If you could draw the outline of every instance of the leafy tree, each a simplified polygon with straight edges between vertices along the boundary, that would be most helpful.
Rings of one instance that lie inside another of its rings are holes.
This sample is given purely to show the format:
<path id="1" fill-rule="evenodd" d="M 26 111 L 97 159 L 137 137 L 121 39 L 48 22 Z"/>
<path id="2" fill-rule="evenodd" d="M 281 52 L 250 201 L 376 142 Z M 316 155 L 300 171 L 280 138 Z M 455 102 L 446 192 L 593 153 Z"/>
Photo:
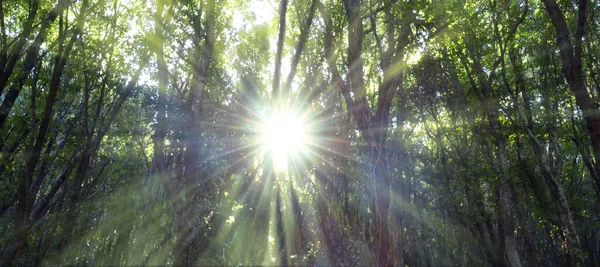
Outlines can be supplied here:
<path id="1" fill-rule="evenodd" d="M 600 78 L 598 1 L 512 0 L 501 1 L 291 0 L 201 0 L 140 2 L 131 0 L 25 1 L 4 0 L 0 4 L 0 265 L 192 265 L 481 266 L 597 266 L 600 261 L 598 212 L 600 195 L 600 122 L 597 115 Z"/>

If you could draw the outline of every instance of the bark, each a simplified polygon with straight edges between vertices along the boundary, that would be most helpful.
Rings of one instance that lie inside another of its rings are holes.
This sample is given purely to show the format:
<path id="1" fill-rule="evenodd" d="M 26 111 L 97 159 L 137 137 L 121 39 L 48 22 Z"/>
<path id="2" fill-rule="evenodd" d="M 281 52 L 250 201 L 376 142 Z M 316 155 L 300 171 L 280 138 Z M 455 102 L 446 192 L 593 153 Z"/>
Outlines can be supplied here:
<path id="1" fill-rule="evenodd" d="M 25 59 L 22 64 L 22 71 L 19 72 L 13 84 L 5 95 L 1 105 L 0 106 L 0 129 L 2 129 L 16 99 L 21 91 L 26 79 L 28 78 L 38 59 L 40 47 L 45 40 L 47 31 L 49 27 L 68 5 L 70 3 L 66 0 L 60 0 L 50 11 L 42 23 L 41 29 L 40 30 L 31 46 L 27 50 Z M 0 81 L 0 95 L 6 84 L 2 84 L 3 77 Z M 9 75 L 6 77 L 7 81 L 12 71 L 7 70 L 3 75 Z M 9 65 L 14 63 L 9 62 Z"/>
<path id="2" fill-rule="evenodd" d="M 275 62 L 274 78 L 273 83 L 272 93 L 273 97 L 276 101 L 281 101 L 278 98 L 280 94 L 279 89 L 280 91 L 280 84 L 281 60 L 283 52 L 283 47 L 285 39 L 286 16 L 287 10 L 288 0 L 281 0 L 279 10 L 279 27 L 276 57 Z"/>
<path id="3" fill-rule="evenodd" d="M 284 222 L 284 217 L 282 209 L 280 185 L 276 183 L 276 188 L 275 192 L 276 196 L 275 202 L 276 220 L 276 228 L 278 240 L 278 247 L 279 261 L 278 263 L 282 266 L 288 266 L 288 256 L 286 240 L 286 234 Z"/>
<path id="4" fill-rule="evenodd" d="M 291 85 L 296 72 L 297 67 L 307 39 L 309 34 L 312 23 L 314 19 L 314 15 L 316 7 L 317 0 L 312 0 L 309 7 L 308 16 L 301 30 L 299 38 L 297 45 L 295 49 L 295 53 L 291 65 L 290 72 L 286 81 L 284 87 L 283 87 L 286 93 L 291 89 Z"/>
<path id="5" fill-rule="evenodd" d="M 502 127 L 499 120 L 499 111 L 500 105 L 492 91 L 491 79 L 494 77 L 496 69 L 500 65 L 502 58 L 496 60 L 488 76 L 484 71 L 483 67 L 477 56 L 476 48 L 472 50 L 474 54 L 470 57 L 473 59 L 472 70 L 478 83 L 472 85 L 480 87 L 480 100 L 482 104 L 483 114 L 487 116 L 489 128 L 492 137 L 491 141 L 495 149 L 495 160 L 497 164 L 496 172 L 499 179 L 496 185 L 497 201 L 497 208 L 496 213 L 498 221 L 498 230 L 500 242 L 498 249 L 499 262 L 503 265 L 517 267 L 523 266 L 518 247 L 518 242 L 514 233 L 516 228 L 514 219 L 515 211 L 512 203 L 513 195 L 510 184 L 511 180 L 509 172 L 509 163 L 507 157 L 507 137 L 502 131 Z M 474 45 L 467 40 L 464 40 L 468 47 Z"/>
<path id="6" fill-rule="evenodd" d="M 25 22 L 23 26 L 23 30 L 19 36 L 6 62 L 3 57 L 0 63 L 0 94 L 1 96 L 7 84 L 10 77 L 14 70 L 15 66 L 21 55 L 22 50 L 26 43 L 33 29 L 33 25 L 39 6 L 39 0 L 34 0 L 31 5 L 31 9 Z M 4 55 L 8 51 L 2 51 Z M 7 49 L 5 45 L 2 50 Z M 3 33 L 3 38 L 5 38 L 4 31 Z"/>
<path id="7" fill-rule="evenodd" d="M 65 145 L 70 135 L 73 126 L 68 126 L 63 135 L 62 140 L 58 140 L 58 130 L 54 129 L 53 133 L 49 137 L 43 153 L 44 155 L 40 163 L 38 163 L 39 167 L 36 177 L 29 189 L 29 195 L 28 204 L 33 206 L 37 195 L 42 185 L 42 183 L 52 165 L 56 159 L 59 152 Z M 39 72 L 36 72 L 34 76 L 34 84 L 32 88 L 34 92 L 32 95 L 32 103 L 33 104 L 37 90 L 36 85 Z M 36 129 L 37 121 L 37 116 L 32 116 L 31 129 Z M 56 120 L 57 124 L 61 124 L 65 116 L 63 112 L 62 116 L 58 115 Z M 30 137 L 30 143 L 33 147 L 35 137 L 32 133 Z M 35 114 L 34 107 L 32 106 L 31 114 Z M 59 142 L 54 149 L 54 144 L 58 141 Z"/>
<path id="8" fill-rule="evenodd" d="M 586 122 L 588 131 L 591 141 L 595 159 L 594 166 L 596 173 L 600 173 L 600 107 L 591 97 L 587 90 L 583 76 L 582 61 L 582 44 L 585 31 L 585 26 L 588 0 L 578 0 L 577 26 L 573 44 L 568 26 L 565 17 L 558 4 L 555 0 L 542 0 L 545 8 L 551 20 L 556 32 L 557 43 L 559 47 L 562 64 L 562 69 L 570 89 L 573 94 Z M 600 189 L 600 179 L 597 175 L 592 175 L 596 187 Z M 600 195 L 596 196 L 600 199 Z"/>
<path id="9" fill-rule="evenodd" d="M 399 86 L 402 79 L 402 73 L 391 74 L 391 63 L 397 63 L 402 53 L 397 47 L 395 53 L 384 72 L 384 80 L 378 91 L 377 110 L 373 116 L 366 98 L 366 90 L 363 76 L 362 49 L 362 39 L 364 35 L 362 21 L 360 13 L 360 0 L 348 0 L 344 3 L 349 24 L 348 47 L 348 78 L 347 85 L 340 88 L 345 99 L 350 113 L 357 124 L 369 148 L 370 170 L 369 176 L 371 181 L 373 193 L 373 205 L 374 209 L 372 221 L 373 233 L 373 240 L 376 256 L 376 266 L 388 266 L 403 265 L 402 259 L 396 256 L 397 247 L 396 240 L 403 240 L 403 237 L 397 237 L 392 209 L 391 177 L 388 168 L 388 161 L 385 149 L 387 135 L 389 111 L 395 90 Z M 350 89 L 355 96 L 353 100 L 351 96 Z"/>
<path id="10" fill-rule="evenodd" d="M 3 3 L 0 3 L 0 70 L 4 69 L 3 65 L 6 60 L 8 51 L 8 47 L 6 35 L 6 26 L 4 22 L 4 7 Z"/>
<path id="11" fill-rule="evenodd" d="M 532 132 L 528 131 L 531 142 L 543 176 L 546 183 L 550 191 L 557 215 L 564 237 L 566 250 L 568 261 L 570 266 L 582 266 L 584 261 L 580 242 L 567 200 L 562 187 L 553 174 L 543 150 L 542 145 Z"/>
<path id="12" fill-rule="evenodd" d="M 163 176 L 167 168 L 167 164 L 164 152 L 164 143 L 167 130 L 166 111 L 166 90 L 168 82 L 168 71 L 164 56 L 164 40 L 163 29 L 164 21 L 162 17 L 163 11 L 165 4 L 164 0 L 157 0 L 157 10 L 155 16 L 155 37 L 153 41 L 154 52 L 157 60 L 157 65 L 159 86 L 157 124 L 154 139 L 154 158 L 156 173 L 159 177 Z M 170 184 L 170 181 L 166 181 L 165 184 Z"/>
<path id="13" fill-rule="evenodd" d="M 502 178 L 501 183 L 497 189 L 500 206 L 498 210 L 500 214 L 498 225 L 500 240 L 500 255 L 504 256 L 508 266 L 518 267 L 522 266 L 521 258 L 518 247 L 518 242 L 514 233 L 516 228 L 514 217 L 515 211 L 512 203 L 513 193 L 510 187 L 509 182 L 510 177 L 508 174 L 508 162 L 506 156 L 506 144 L 499 133 L 499 128 L 492 126 L 495 132 L 501 139 L 497 144 L 498 148 L 497 152 L 498 154 L 497 159 L 500 165 L 501 171 L 500 177 Z"/>
<path id="14" fill-rule="evenodd" d="M 68 191 L 70 195 L 70 200 L 68 212 L 63 223 L 63 227 L 56 250 L 55 256 L 54 260 L 59 260 L 70 238 L 80 211 L 79 201 L 83 198 L 82 191 L 84 188 L 80 185 L 84 184 L 91 164 L 98 150 L 105 135 L 116 118 L 124 104 L 132 93 L 139 79 L 141 72 L 148 62 L 149 56 L 143 55 L 139 67 L 123 90 L 113 107 L 108 111 L 106 116 L 98 121 L 97 128 L 90 133 L 83 148 L 78 156 L 75 172 L 75 176 Z M 66 172 L 71 172 L 73 169 L 67 169 Z"/>
<path id="15" fill-rule="evenodd" d="M 337 84 L 339 90 L 344 98 L 348 108 L 348 112 L 356 122 L 360 131 L 368 146 L 368 157 L 370 161 L 370 170 L 369 175 L 373 193 L 373 216 L 372 220 L 373 240 L 376 256 L 376 266 L 388 266 L 403 265 L 402 258 L 396 256 L 397 246 L 396 240 L 400 240 L 403 238 L 397 238 L 393 213 L 391 177 L 388 168 L 388 161 L 385 149 L 387 135 L 389 111 L 395 90 L 401 85 L 402 73 L 392 73 L 391 63 L 397 63 L 401 57 L 403 47 L 400 41 L 393 47 L 393 55 L 389 54 L 384 56 L 393 56 L 391 60 L 381 60 L 388 63 L 384 71 L 384 82 L 379 86 L 377 108 L 374 115 L 371 110 L 367 101 L 362 59 L 362 40 L 364 36 L 364 32 L 360 10 L 360 0 L 345 0 L 344 5 L 348 22 L 348 68 L 347 81 L 344 82 L 337 70 L 334 53 L 332 49 L 333 35 L 331 20 L 326 11 L 322 11 L 325 16 L 326 26 L 325 47 L 329 67 L 332 73 L 333 82 Z"/>
<path id="16" fill-rule="evenodd" d="M 206 17 L 204 23 L 204 30 L 199 27 L 194 27 L 196 36 L 204 36 L 204 46 L 199 46 L 199 39 L 194 52 L 194 57 L 197 61 L 193 63 L 193 71 L 189 97 L 189 126 L 187 132 L 187 142 L 184 157 L 184 166 L 183 183 L 182 187 L 184 194 L 183 204 L 178 207 L 178 237 L 176 247 L 174 265 L 185 266 L 192 264 L 189 253 L 192 240 L 198 236 L 202 236 L 204 230 L 199 230 L 193 231 L 195 219 L 199 217 L 196 209 L 197 203 L 206 193 L 199 185 L 206 185 L 203 182 L 204 176 L 200 167 L 199 157 L 200 149 L 202 145 L 201 134 L 202 104 L 204 91 L 206 86 L 207 74 L 213 55 L 216 30 L 215 7 L 215 0 L 209 0 L 207 6 Z M 202 254 L 207 244 L 201 244 L 199 253 Z M 196 22 L 200 18 L 196 17 L 190 18 Z M 193 23 L 199 26 L 199 22 Z"/>
<path id="17" fill-rule="evenodd" d="M 269 261 L 264 253 L 267 249 L 268 244 L 270 209 L 272 201 L 273 191 L 274 172 L 273 171 L 273 161 L 269 158 L 268 154 L 265 154 L 263 159 L 262 174 L 260 178 L 261 183 L 256 183 L 252 180 L 248 181 L 250 184 L 249 204 L 254 212 L 254 216 L 249 230 L 247 240 L 254 240 L 257 245 L 245 250 L 244 260 L 251 265 L 265 265 L 265 262 Z"/>
<path id="18" fill-rule="evenodd" d="M 22 132 L 15 133 L 15 135 L 19 134 L 15 141 L 4 151 L 1 146 L 0 149 L 3 155 L 0 158 L 1 162 L 5 163 L 0 165 L 0 175 L 1 177 L 9 163 L 13 161 L 13 158 L 24 143 L 23 141 L 30 135 L 31 129 L 27 127 L 23 127 L 26 129 L 19 130 Z M 3 203 L 0 207 L 0 217 L 6 209 L 3 209 L 9 207 L 4 205 Z"/>
<path id="19" fill-rule="evenodd" d="M 289 189 L 291 204 L 291 211 L 293 218 L 293 243 L 293 247 L 289 248 L 289 252 L 291 255 L 295 255 L 299 257 L 301 255 L 306 255 L 307 251 L 307 235 L 305 227 L 304 217 L 297 193 L 290 179 L 289 185 Z"/>
<path id="20" fill-rule="evenodd" d="M 63 71 L 74 44 L 78 38 L 84 23 L 87 10 L 88 1 L 84 0 L 81 11 L 74 34 L 63 51 L 56 56 L 54 70 L 51 78 L 50 85 L 43 116 L 34 145 L 28 154 L 25 169 L 25 176 L 20 180 L 19 189 L 19 201 L 15 218 L 15 225 L 19 226 L 16 232 L 17 244 L 17 262 L 21 263 L 21 257 L 27 254 L 28 233 L 30 209 L 32 204 L 27 201 L 32 199 L 29 195 L 30 184 L 36 168 L 42 149 L 47 137 L 47 132 L 49 127 L 58 90 Z"/>
<path id="21" fill-rule="evenodd" d="M 467 200 L 471 204 L 475 214 L 475 221 L 474 225 L 475 231 L 474 235 L 477 235 L 477 240 L 480 244 L 481 248 L 485 254 L 484 256 L 489 263 L 493 265 L 499 265 L 498 255 L 494 249 L 493 243 L 495 242 L 493 232 L 483 218 L 490 217 L 486 213 L 483 201 L 480 200 L 482 194 L 478 192 L 480 185 L 475 181 L 468 181 L 465 185 L 465 192 Z"/>
<path id="22" fill-rule="evenodd" d="M 48 209 L 50 203 L 60 188 L 64 185 L 66 180 L 69 176 L 72 171 L 76 161 L 75 162 L 76 156 L 74 152 L 72 158 L 63 169 L 63 170 L 59 176 L 53 184 L 50 190 L 43 199 L 40 200 L 37 204 L 35 209 L 32 215 L 32 221 L 35 222 L 40 220 Z"/>
<path id="23" fill-rule="evenodd" d="M 571 214 L 571 210 L 569 206 L 562 186 L 555 177 L 555 173 L 552 168 L 548 160 L 548 156 L 544 150 L 544 146 L 539 140 L 534 132 L 534 126 L 530 99 L 525 87 L 524 80 L 521 69 L 519 65 L 519 59 L 515 52 L 509 53 L 512 66 L 516 74 L 516 79 L 517 87 L 523 95 L 525 114 L 524 128 L 529 138 L 535 154 L 543 177 L 550 191 L 550 194 L 555 205 L 556 214 L 560 224 L 566 246 L 566 252 L 569 264 L 572 266 L 583 266 L 584 260 L 580 240 Z"/>
<path id="24" fill-rule="evenodd" d="M 339 224 L 342 220 L 337 218 L 329 208 L 327 202 L 327 196 L 332 196 L 335 194 L 333 191 L 331 186 L 326 186 L 331 177 L 327 177 L 322 171 L 315 172 L 317 187 L 319 193 L 316 202 L 316 207 L 318 224 L 324 239 L 324 243 L 329 260 L 331 265 L 336 266 L 352 266 L 352 263 L 349 257 L 350 253 L 348 246 L 348 238 L 343 230 L 343 226 Z"/>

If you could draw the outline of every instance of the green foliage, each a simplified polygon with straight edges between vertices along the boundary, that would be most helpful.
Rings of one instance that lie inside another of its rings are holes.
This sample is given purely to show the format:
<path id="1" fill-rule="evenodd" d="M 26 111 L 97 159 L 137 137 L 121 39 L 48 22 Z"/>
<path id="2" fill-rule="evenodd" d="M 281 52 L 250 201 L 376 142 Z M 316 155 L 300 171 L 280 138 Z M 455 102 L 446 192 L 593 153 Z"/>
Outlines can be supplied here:
<path id="1" fill-rule="evenodd" d="M 288 1 L 286 14 L 278 14 L 280 3 L 270 0 L 234 1 L 176 1 L 90 0 L 86 12 L 83 1 L 6 1 L 1 1 L 0 54 L 0 101 L 0 186 L 0 265 L 346 265 L 366 266 L 379 264 L 381 231 L 390 234 L 396 264 L 411 266 L 478 266 L 521 265 L 590 265 L 600 261 L 598 211 L 600 176 L 588 118 L 569 82 L 554 23 L 544 2 L 520 0 L 493 1 L 320 1 L 304 0 Z M 302 115 L 310 141 L 302 145 L 306 153 L 290 152 L 287 168 L 278 169 L 261 136 L 266 120 L 285 110 Z M 588 5 L 581 48 L 582 84 L 596 109 L 600 98 L 598 0 L 587 1 Z M 289 99 L 277 99 L 271 94 L 280 16 L 286 15 L 281 78 L 282 87 L 290 74 Z M 576 43 L 579 3 L 559 1 L 572 43 Z M 357 52 L 352 45 L 348 6 L 356 2 L 363 31 Z M 317 6 L 301 50 L 297 49 L 313 3 Z M 381 210 L 380 200 L 389 195 L 390 204 Z M 27 31 L 28 17 L 34 14 L 31 30 Z M 294 57 L 298 55 L 298 67 L 291 70 Z M 80 33 L 76 26 L 79 18 L 84 20 Z M 73 50 L 65 49 L 73 37 Z M 355 82 L 361 75 L 365 86 Z M 366 91 L 364 104 L 360 92 Z"/>

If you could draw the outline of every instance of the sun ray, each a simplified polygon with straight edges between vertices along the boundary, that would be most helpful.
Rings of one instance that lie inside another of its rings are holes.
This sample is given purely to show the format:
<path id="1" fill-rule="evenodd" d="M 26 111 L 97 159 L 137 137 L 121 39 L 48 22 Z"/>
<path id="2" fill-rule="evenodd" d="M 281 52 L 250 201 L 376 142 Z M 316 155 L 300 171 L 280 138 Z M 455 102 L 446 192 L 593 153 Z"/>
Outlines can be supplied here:
<path id="1" fill-rule="evenodd" d="M 290 110 L 274 111 L 270 116 L 266 116 L 263 120 L 259 130 L 262 147 L 264 151 L 273 161 L 273 167 L 278 171 L 282 171 L 286 170 L 289 162 L 301 159 L 303 155 L 309 151 L 309 146 L 312 140 L 305 118 L 297 112 Z"/>

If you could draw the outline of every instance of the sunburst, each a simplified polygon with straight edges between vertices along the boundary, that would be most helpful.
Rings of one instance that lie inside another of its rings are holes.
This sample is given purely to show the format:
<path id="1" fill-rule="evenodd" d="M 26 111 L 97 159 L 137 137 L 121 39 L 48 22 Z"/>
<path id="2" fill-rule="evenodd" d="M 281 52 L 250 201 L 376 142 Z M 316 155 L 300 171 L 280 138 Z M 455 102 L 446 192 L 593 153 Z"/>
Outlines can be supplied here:
<path id="1" fill-rule="evenodd" d="M 298 159 L 300 155 L 307 152 L 311 138 L 308 132 L 308 127 L 305 119 L 298 113 L 288 110 L 276 111 L 265 119 L 260 127 L 261 140 L 261 144 L 264 152 L 269 154 L 273 161 L 274 169 L 281 170 L 287 168 L 288 162 L 294 160 Z"/>

